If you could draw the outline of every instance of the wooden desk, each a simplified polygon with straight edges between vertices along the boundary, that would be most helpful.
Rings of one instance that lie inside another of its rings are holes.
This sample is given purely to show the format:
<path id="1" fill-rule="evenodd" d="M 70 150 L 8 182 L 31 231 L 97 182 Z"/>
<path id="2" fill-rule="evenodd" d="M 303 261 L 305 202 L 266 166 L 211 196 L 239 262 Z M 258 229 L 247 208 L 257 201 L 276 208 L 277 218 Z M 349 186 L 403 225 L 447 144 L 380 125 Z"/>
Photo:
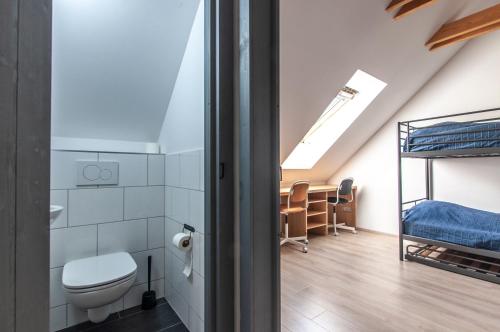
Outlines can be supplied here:
<path id="1" fill-rule="evenodd" d="M 329 224 L 333 224 L 333 212 L 332 208 L 327 201 L 328 197 L 332 197 L 336 196 L 338 185 L 311 185 L 309 189 L 308 197 L 309 201 L 309 207 L 307 211 L 306 223 L 303 222 L 304 215 L 289 216 L 289 231 L 290 237 L 302 236 L 309 233 L 324 235 L 328 235 L 328 228 Z M 349 226 L 356 227 L 356 186 L 353 186 L 353 202 L 337 206 L 337 223 L 345 222 Z M 287 197 L 291 187 L 281 187 L 280 192 L 281 204 L 287 204 Z M 283 216 L 281 222 L 283 222 Z"/>

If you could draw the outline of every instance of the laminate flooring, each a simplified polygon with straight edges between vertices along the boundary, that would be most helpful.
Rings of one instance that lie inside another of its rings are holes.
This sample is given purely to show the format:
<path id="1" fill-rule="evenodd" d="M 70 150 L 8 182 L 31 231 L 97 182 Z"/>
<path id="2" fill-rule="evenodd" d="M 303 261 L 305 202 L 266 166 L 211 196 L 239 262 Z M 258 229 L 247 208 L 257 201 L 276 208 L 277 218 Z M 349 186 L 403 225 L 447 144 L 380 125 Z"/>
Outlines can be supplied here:
<path id="1" fill-rule="evenodd" d="M 310 236 L 309 252 L 305 254 L 291 244 L 281 248 L 282 332 L 333 331 L 454 331 L 500 331 L 500 285 L 472 278 L 412 262 L 400 262 L 398 258 L 398 238 L 392 236 L 360 231 L 357 235 L 342 231 L 339 236 Z"/>

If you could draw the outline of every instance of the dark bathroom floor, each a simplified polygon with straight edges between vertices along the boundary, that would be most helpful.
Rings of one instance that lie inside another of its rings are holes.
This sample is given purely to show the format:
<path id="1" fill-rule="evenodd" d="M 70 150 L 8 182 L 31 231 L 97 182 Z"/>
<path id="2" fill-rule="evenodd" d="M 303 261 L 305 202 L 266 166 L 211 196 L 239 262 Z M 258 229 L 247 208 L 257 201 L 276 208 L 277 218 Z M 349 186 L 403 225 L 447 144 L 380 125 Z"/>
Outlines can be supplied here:
<path id="1" fill-rule="evenodd" d="M 60 332 L 188 332 L 188 330 L 183 324 L 177 315 L 166 301 L 162 298 L 159 302 L 156 308 L 146 311 L 141 310 L 140 306 L 125 310 L 121 312 L 113 314 L 104 322 L 97 324 L 87 322 L 61 330 Z"/>

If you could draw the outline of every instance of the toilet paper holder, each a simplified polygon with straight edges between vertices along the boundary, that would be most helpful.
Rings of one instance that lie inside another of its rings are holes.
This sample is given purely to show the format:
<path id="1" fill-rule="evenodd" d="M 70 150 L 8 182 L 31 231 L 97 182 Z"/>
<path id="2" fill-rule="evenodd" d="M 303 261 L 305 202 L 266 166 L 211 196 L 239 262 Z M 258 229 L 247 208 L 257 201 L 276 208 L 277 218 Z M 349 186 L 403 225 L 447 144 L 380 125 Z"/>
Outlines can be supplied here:
<path id="1" fill-rule="evenodd" d="M 185 233 L 186 230 L 189 231 L 189 239 L 187 241 L 191 242 L 191 241 L 193 238 L 193 233 L 195 232 L 195 228 L 192 226 L 187 224 L 183 224 L 183 228 L 182 232 Z"/>
<path id="2" fill-rule="evenodd" d="M 188 230 L 190 233 L 190 235 L 195 232 L 195 228 L 194 227 L 187 224 L 184 224 L 183 227 L 183 231 Z"/>

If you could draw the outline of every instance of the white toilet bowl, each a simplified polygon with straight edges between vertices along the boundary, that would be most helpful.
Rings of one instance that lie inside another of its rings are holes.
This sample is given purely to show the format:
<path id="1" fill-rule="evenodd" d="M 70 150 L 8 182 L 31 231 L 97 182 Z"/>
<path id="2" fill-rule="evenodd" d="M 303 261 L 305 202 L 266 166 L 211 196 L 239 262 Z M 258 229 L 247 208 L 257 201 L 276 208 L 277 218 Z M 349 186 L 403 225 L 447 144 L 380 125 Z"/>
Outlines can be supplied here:
<path id="1" fill-rule="evenodd" d="M 122 297 L 130 288 L 133 284 L 135 280 L 137 272 L 137 266 L 130 254 L 123 252 L 116 253 L 86 258 L 69 262 L 64 266 L 62 279 L 63 287 L 67 301 L 77 307 L 88 311 L 89 320 L 95 323 L 104 321 L 110 315 L 110 304 Z"/>

